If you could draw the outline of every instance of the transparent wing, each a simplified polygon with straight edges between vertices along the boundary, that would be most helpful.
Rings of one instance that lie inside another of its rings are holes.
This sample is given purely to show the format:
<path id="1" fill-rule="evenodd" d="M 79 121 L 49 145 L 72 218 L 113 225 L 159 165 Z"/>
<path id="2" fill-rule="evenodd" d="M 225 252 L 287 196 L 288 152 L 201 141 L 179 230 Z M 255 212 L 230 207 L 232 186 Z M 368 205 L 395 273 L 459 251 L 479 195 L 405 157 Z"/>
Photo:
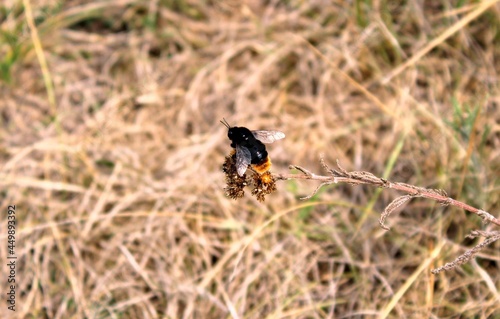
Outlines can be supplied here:
<path id="1" fill-rule="evenodd" d="M 254 136 L 254 137 L 264 143 L 272 143 L 285 137 L 285 135 L 282 131 L 278 131 L 256 130 L 252 132 Z"/>
<path id="2" fill-rule="evenodd" d="M 246 148 L 245 148 L 238 145 L 236 147 L 236 168 L 239 176 L 243 176 L 247 170 L 248 166 L 251 162 L 251 155 L 250 151 Z"/>

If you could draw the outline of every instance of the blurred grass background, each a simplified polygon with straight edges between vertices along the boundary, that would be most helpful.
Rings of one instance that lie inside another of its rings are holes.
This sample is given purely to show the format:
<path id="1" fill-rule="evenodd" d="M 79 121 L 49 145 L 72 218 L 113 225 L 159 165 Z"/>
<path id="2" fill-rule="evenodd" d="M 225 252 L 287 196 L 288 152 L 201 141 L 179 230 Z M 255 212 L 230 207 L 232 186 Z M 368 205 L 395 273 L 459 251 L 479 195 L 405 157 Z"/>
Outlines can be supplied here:
<path id="1" fill-rule="evenodd" d="M 384 232 L 378 225 L 379 214 L 399 193 L 349 185 L 328 186 L 306 203 L 298 200 L 315 189 L 315 182 L 280 181 L 278 191 L 260 203 L 248 194 L 238 202 L 225 197 L 221 163 L 230 150 L 226 128 L 218 122 L 225 117 L 231 125 L 284 131 L 288 137 L 268 147 L 275 172 L 286 172 L 291 163 L 321 174 L 320 153 L 332 167 L 337 158 L 346 170 L 363 170 L 396 181 L 446 190 L 450 196 L 499 216 L 500 177 L 500 4 L 496 1 L 266 1 L 122 0 L 100 1 L 5 1 L 0 5 L 0 174 L 2 217 L 8 205 L 17 205 L 17 312 L 8 311 L 5 302 L 0 309 L 3 318 L 500 318 L 499 242 L 484 250 L 475 261 L 453 271 L 432 276 L 429 270 L 452 260 L 479 241 L 463 239 L 472 229 L 488 229 L 477 216 L 424 199 L 414 200 L 387 221 L 392 231 Z M 6 235 L 2 230 L 1 258 L 6 261 Z M 1 266 L 1 278 L 7 278 L 9 268 Z M 1 218 L 1 229 L 6 230 L 6 218 Z"/>

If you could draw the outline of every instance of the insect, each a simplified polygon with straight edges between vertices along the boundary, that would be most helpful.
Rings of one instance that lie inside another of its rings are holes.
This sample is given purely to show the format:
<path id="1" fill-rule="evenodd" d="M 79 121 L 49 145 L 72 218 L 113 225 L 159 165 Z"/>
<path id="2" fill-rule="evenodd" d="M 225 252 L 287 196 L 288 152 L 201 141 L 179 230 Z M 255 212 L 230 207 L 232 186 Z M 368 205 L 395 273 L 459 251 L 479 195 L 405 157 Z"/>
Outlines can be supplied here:
<path id="1" fill-rule="evenodd" d="M 251 164 L 253 169 L 259 174 L 263 174 L 269 170 L 271 166 L 271 162 L 268 155 L 265 145 L 262 143 L 272 143 L 285 137 L 284 132 L 276 131 L 256 130 L 252 131 L 245 127 L 231 127 L 224 118 L 223 121 L 219 121 L 228 128 L 228 137 L 231 141 L 231 147 L 236 148 L 236 168 L 239 176 L 243 176 L 245 173 L 249 165 Z"/>

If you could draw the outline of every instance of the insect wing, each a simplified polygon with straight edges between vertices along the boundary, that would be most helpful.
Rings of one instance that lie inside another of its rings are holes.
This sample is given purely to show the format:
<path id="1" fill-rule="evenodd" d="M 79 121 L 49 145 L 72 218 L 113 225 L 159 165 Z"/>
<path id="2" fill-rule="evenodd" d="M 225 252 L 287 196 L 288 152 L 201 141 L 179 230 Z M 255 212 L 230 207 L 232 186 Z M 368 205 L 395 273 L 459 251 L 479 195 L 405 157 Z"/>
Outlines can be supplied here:
<path id="1" fill-rule="evenodd" d="M 236 168 L 239 176 L 243 176 L 247 170 L 248 166 L 251 162 L 251 154 L 249 150 L 247 148 L 237 145 L 236 148 Z"/>
<path id="2" fill-rule="evenodd" d="M 255 138 L 264 143 L 272 143 L 278 140 L 285 138 L 285 134 L 283 132 L 279 131 L 278 131 L 257 130 L 251 132 L 253 134 Z"/>

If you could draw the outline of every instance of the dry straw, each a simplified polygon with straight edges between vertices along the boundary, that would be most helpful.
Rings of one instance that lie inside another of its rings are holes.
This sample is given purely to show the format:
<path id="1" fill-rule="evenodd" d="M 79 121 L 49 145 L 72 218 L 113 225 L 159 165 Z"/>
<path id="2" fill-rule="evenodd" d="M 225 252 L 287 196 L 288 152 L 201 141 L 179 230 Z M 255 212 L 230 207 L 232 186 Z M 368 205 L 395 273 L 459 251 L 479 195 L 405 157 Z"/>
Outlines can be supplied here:
<path id="1" fill-rule="evenodd" d="M 498 233 L 492 232 L 498 224 L 500 140 L 498 11 L 500 1 L 481 1 L 468 4 L 413 1 L 186 1 L 74 1 L 58 2 L 28 1 L 4 1 L 1 23 L 4 40 L 0 46 L 0 59 L 12 78 L 11 84 L 1 83 L 0 184 L 2 202 L 18 205 L 19 310 L 12 316 L 41 318 L 340 318 L 344 317 L 417 318 L 444 317 L 489 318 L 499 312 Z M 224 198 L 220 164 L 228 146 L 217 120 L 231 114 L 232 120 L 253 128 L 279 128 L 287 133 L 287 139 L 269 149 L 276 167 L 297 162 L 294 172 L 279 171 L 262 181 L 248 172 L 244 190 L 253 197 L 233 202 Z M 459 241 L 471 230 L 481 228 L 479 218 L 458 213 L 441 218 L 442 205 L 431 215 L 430 206 L 442 204 L 470 209 L 449 196 L 485 210 L 471 209 L 490 225 L 468 235 L 476 242 L 468 247 Z M 300 182 L 318 184 L 351 183 L 315 198 L 297 203 Z M 466 133 L 468 112 L 453 114 L 452 102 L 483 108 Z M 445 246 L 465 255 L 446 265 Z M 391 233 L 377 226 L 377 217 L 369 214 L 378 202 L 382 227 L 392 226 Z M 322 171 L 316 153 L 323 152 L 332 170 Z M 333 165 L 336 158 L 353 171 L 346 171 Z M 428 269 L 445 270 L 456 269 L 434 277 Z M 280 190 L 270 195 L 273 178 Z M 0 318 L 6 318 L 7 307 L 1 307 Z M 399 193 L 393 202 L 389 187 Z M 6 258 L 6 245 L 1 245 L 0 254 Z M 431 188 L 414 187 L 394 180 Z M 265 205 L 253 199 L 267 198 Z M 8 268 L 0 267 L 3 279 Z"/>

